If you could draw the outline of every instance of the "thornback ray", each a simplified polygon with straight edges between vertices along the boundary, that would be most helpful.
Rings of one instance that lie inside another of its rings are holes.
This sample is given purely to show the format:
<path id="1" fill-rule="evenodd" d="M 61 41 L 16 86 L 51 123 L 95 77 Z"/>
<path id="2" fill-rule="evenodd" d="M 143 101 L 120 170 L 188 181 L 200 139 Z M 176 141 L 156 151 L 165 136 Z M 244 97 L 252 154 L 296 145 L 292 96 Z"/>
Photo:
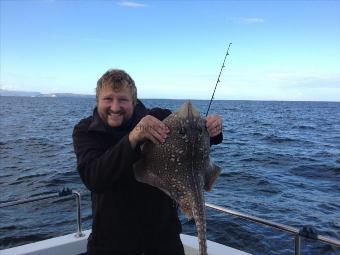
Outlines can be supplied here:
<path id="1" fill-rule="evenodd" d="M 206 226 L 205 209 L 204 190 L 210 191 L 214 182 L 220 173 L 222 169 L 213 163 L 209 156 L 210 150 L 210 138 L 205 125 L 205 120 L 201 118 L 199 113 L 192 105 L 191 100 L 181 105 L 180 109 L 170 115 L 162 121 L 169 127 L 170 131 L 164 144 L 154 144 L 149 141 L 143 145 L 141 151 L 142 157 L 134 166 L 134 171 L 136 180 L 156 187 L 163 191 L 177 202 L 180 208 L 188 219 L 194 218 L 198 235 L 200 251 L 200 255 L 207 255 L 206 238 Z"/>

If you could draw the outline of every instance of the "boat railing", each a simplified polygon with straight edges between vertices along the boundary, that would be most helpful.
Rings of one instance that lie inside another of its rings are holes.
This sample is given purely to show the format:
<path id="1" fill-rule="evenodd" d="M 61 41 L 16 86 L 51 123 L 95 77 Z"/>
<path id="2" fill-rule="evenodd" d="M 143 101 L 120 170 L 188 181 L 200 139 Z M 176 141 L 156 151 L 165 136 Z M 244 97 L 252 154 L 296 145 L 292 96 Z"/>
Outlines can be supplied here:
<path id="1" fill-rule="evenodd" d="M 294 245 L 295 255 L 301 255 L 301 238 L 305 238 L 320 241 L 327 244 L 336 246 L 340 248 L 340 241 L 323 236 L 317 234 L 315 229 L 310 227 L 303 227 L 300 229 L 289 226 L 282 224 L 277 223 L 257 217 L 239 212 L 234 210 L 229 209 L 209 203 L 205 203 L 206 207 L 222 212 L 226 214 L 231 215 L 247 220 L 260 224 L 268 226 L 285 232 L 294 235 Z"/>
<path id="2" fill-rule="evenodd" d="M 338 247 L 340 247 L 340 241 L 324 236 L 317 234 L 313 228 L 304 227 L 300 229 L 266 220 L 261 218 L 246 214 L 219 206 L 208 203 L 205 203 L 205 206 L 223 213 L 241 218 L 247 220 L 274 228 L 285 232 L 294 235 L 295 255 L 301 255 L 301 238 L 311 239 L 314 240 L 318 240 L 324 243 Z M 31 202 L 54 198 L 63 197 L 74 196 L 76 200 L 77 220 L 77 230 L 75 236 L 78 237 L 83 237 L 81 222 L 81 195 L 79 191 L 67 189 L 63 189 L 62 191 L 46 195 L 38 196 L 31 198 L 20 200 L 5 202 L 0 202 L 0 209 L 6 207 L 23 204 Z"/>
<path id="3" fill-rule="evenodd" d="M 42 195 L 30 198 L 19 200 L 5 202 L 1 202 L 0 205 L 0 209 L 3 208 L 18 205 L 25 204 L 30 202 L 39 201 L 47 199 L 57 198 L 64 197 L 69 197 L 74 196 L 76 200 L 77 221 L 77 228 L 75 236 L 78 237 L 82 237 L 85 235 L 82 233 L 81 212 L 81 195 L 79 191 L 75 190 L 71 190 L 67 188 L 65 188 L 61 190 L 61 191 L 45 195 Z"/>

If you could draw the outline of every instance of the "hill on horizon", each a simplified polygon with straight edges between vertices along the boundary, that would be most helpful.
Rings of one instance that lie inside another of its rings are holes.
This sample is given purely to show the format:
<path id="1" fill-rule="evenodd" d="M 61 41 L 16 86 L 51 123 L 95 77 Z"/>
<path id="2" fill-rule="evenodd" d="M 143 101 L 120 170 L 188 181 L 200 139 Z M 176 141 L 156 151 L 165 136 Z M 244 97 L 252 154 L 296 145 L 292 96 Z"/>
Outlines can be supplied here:
<path id="1" fill-rule="evenodd" d="M 0 89 L 0 96 L 12 96 L 35 97 L 82 97 L 91 98 L 96 96 L 94 95 L 81 94 L 69 93 L 48 93 L 46 94 L 38 92 L 30 91 L 22 91 L 10 90 Z"/>

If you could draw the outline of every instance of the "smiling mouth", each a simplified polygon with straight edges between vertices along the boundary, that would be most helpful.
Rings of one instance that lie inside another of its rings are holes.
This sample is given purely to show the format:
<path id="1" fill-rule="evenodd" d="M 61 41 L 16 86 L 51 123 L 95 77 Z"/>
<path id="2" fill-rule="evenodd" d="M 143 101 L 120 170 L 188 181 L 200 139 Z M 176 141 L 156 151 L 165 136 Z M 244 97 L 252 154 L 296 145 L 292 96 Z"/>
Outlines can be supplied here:
<path id="1" fill-rule="evenodd" d="M 109 112 L 108 116 L 109 115 L 111 117 L 115 118 L 119 117 L 123 115 L 123 113 L 121 112 L 113 113 L 115 112 Z"/>

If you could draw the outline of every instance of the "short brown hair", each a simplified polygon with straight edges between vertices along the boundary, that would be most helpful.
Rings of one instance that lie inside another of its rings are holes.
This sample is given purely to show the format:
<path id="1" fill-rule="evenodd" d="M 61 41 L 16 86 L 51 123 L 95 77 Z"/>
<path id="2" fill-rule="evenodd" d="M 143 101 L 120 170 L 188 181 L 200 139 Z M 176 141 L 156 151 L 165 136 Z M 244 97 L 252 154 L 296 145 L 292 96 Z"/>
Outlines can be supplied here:
<path id="1" fill-rule="evenodd" d="M 133 100 L 134 105 L 136 105 L 137 101 L 137 88 L 136 88 L 134 80 L 123 70 L 117 69 L 110 69 L 102 75 L 102 77 L 97 81 L 96 94 L 96 100 L 98 101 L 99 94 L 103 87 L 110 87 L 115 90 L 118 90 L 122 88 L 126 87 L 130 88 Z"/>

